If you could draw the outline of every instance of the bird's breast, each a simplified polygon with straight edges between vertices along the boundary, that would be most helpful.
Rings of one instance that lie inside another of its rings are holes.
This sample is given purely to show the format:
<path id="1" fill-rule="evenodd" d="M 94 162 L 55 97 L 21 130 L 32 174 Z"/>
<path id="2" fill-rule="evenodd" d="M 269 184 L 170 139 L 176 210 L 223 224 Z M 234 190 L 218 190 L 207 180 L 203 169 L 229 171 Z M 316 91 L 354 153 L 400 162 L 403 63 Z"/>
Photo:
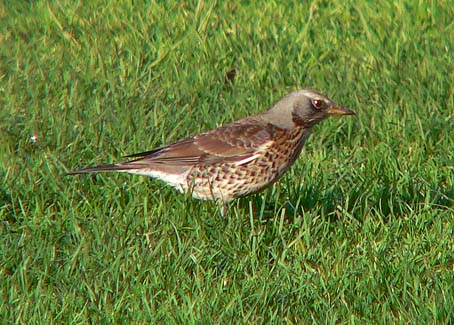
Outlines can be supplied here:
<path id="1" fill-rule="evenodd" d="M 309 134 L 309 130 L 304 128 L 297 128 L 292 130 L 283 130 L 280 135 L 276 136 L 274 145 L 270 147 L 264 156 L 266 162 L 267 160 L 273 174 L 278 178 L 289 169 L 291 165 L 295 162 L 299 155 Z"/>
<path id="2" fill-rule="evenodd" d="M 220 199 L 227 202 L 234 198 L 241 197 L 261 190 L 277 181 L 290 167 L 295 161 L 299 155 L 306 139 L 309 133 L 307 129 L 300 128 L 290 130 L 280 129 L 273 133 L 272 141 L 265 149 L 259 150 L 253 155 L 254 159 L 249 159 L 244 161 L 240 164 L 220 162 L 211 165 L 195 166 L 188 176 L 188 182 L 195 197 L 206 199 Z"/>

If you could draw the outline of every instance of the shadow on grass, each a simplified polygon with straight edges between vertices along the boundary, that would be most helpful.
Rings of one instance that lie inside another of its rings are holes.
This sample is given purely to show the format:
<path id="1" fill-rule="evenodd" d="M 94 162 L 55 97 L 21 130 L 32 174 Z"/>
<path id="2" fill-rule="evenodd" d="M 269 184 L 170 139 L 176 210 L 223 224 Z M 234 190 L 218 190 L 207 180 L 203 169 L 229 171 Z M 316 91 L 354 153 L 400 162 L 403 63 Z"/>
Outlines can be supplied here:
<path id="1" fill-rule="evenodd" d="M 269 194 L 266 198 L 259 194 L 241 199 L 237 206 L 246 215 L 250 212 L 251 206 L 255 218 L 270 220 L 282 214 L 282 209 L 289 220 L 301 216 L 305 213 L 315 210 L 324 215 L 334 222 L 341 220 L 347 214 L 361 223 L 365 215 L 374 212 L 384 217 L 385 222 L 387 217 L 399 217 L 417 211 L 421 211 L 425 209 L 435 209 L 442 210 L 454 208 L 454 186 L 445 186 L 441 184 L 432 184 L 417 180 L 413 180 L 401 185 L 386 180 L 374 184 L 364 183 L 347 190 L 339 186 L 323 189 L 315 185 L 304 187 L 288 195 L 286 199 L 280 198 L 273 199 Z"/>

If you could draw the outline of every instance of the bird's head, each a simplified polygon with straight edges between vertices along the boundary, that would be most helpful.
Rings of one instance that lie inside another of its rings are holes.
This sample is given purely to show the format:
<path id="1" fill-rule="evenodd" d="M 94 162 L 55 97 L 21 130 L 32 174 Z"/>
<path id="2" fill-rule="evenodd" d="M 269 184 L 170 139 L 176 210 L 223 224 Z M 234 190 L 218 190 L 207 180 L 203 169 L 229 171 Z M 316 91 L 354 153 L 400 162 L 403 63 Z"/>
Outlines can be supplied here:
<path id="1" fill-rule="evenodd" d="M 275 104 L 269 111 L 264 114 L 269 120 L 269 122 L 277 126 L 290 129 L 294 127 L 301 126 L 309 128 L 318 123 L 326 117 L 334 115 L 354 115 L 354 112 L 347 108 L 336 104 L 329 98 L 314 90 L 308 89 L 303 89 L 291 93 Z"/>

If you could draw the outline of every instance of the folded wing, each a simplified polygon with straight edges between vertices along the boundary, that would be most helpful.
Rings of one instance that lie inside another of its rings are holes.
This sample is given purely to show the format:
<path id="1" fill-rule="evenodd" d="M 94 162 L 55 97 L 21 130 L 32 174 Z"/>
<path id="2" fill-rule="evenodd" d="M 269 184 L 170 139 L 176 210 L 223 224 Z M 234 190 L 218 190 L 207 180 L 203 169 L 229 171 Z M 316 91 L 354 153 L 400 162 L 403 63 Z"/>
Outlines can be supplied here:
<path id="1" fill-rule="evenodd" d="M 183 139 L 167 146 L 155 149 L 150 151 L 129 155 L 128 158 L 136 158 L 133 160 L 121 163 L 91 167 L 71 172 L 70 174 L 75 174 L 102 171 L 124 171 L 156 168 L 162 171 L 169 169 L 169 172 L 175 172 L 178 170 L 184 170 L 196 164 L 213 164 L 221 162 L 233 163 L 239 165 L 245 164 L 255 160 L 259 152 L 263 151 L 273 143 L 273 126 L 268 124 L 262 124 L 255 121 L 247 122 L 243 120 L 218 129 Z"/>

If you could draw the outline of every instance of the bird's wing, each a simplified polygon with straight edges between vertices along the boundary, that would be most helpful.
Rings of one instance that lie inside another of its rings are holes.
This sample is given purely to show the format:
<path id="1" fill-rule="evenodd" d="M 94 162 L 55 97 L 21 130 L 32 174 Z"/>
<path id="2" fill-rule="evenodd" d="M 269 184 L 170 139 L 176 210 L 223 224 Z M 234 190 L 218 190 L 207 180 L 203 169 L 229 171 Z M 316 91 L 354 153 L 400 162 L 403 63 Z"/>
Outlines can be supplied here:
<path id="1" fill-rule="evenodd" d="M 122 164 L 136 167 L 158 164 L 162 164 L 178 166 L 186 166 L 196 164 L 210 164 L 222 161 L 233 163 L 238 165 L 245 164 L 253 160 L 257 157 L 257 152 L 264 150 L 273 143 L 273 127 L 270 125 L 266 125 L 255 123 L 235 123 L 195 136 L 186 138 L 164 147 L 150 151 L 127 156 L 136 159 Z"/>

